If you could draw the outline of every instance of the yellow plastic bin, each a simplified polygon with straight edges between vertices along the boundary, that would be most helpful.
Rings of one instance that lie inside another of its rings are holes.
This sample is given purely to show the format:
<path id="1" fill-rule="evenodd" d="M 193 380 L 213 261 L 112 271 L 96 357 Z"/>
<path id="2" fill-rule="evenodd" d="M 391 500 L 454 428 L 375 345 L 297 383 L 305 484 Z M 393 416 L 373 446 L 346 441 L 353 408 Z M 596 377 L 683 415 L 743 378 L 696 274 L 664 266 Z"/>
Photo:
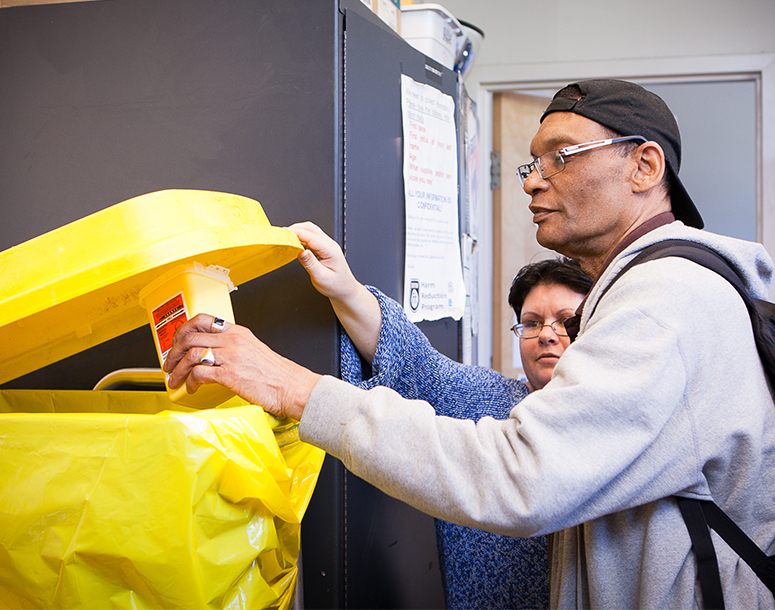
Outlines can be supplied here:
<path id="1" fill-rule="evenodd" d="M 0 390 L 0 608 L 289 608 L 293 602 L 297 576 L 300 524 L 321 468 L 324 452 L 299 441 L 295 422 L 277 419 L 235 397 L 216 408 L 201 410 L 172 403 L 165 391 L 96 391 Z M 302 249 L 294 233 L 270 225 L 258 201 L 213 191 L 173 191 L 153 193 L 128 200 L 0 253 L 0 384 L 148 323 L 148 314 L 139 301 L 140 291 L 170 270 L 194 263 L 226 267 L 235 286 L 292 261 Z M 152 382 L 163 378 L 158 371 L 148 374 Z"/>
<path id="2" fill-rule="evenodd" d="M 294 260 L 302 248 L 295 234 L 283 228 L 271 226 L 260 204 L 249 198 L 218 192 L 187 190 L 167 190 L 142 195 L 112 206 L 0 253 L 0 384 L 13 379 L 147 324 L 149 319 L 139 300 L 140 291 L 165 273 L 178 266 L 197 262 L 204 266 L 216 265 L 229 269 L 230 280 L 237 286 Z"/>
<path id="3" fill-rule="evenodd" d="M 0 394 L 0 608 L 291 608 L 296 585 L 301 520 L 315 485 L 324 455 L 320 450 L 299 441 L 296 422 L 277 420 L 259 408 L 234 399 L 217 409 L 187 410 L 170 402 L 165 392 L 4 390 Z"/>

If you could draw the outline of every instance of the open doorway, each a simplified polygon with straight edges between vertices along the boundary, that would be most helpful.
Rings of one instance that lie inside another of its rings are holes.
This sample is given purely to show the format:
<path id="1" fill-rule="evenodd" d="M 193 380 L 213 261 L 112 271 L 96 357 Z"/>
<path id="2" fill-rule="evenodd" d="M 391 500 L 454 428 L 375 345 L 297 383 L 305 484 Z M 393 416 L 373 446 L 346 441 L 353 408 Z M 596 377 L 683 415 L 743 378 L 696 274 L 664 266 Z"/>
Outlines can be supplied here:
<path id="1" fill-rule="evenodd" d="M 762 240 L 761 205 L 761 147 L 759 135 L 760 76 L 755 73 L 731 76 L 658 79 L 632 79 L 663 98 L 676 116 L 682 136 L 683 156 L 681 178 L 701 212 L 708 231 L 753 241 Z M 539 125 L 539 119 L 551 96 L 563 83 L 556 85 L 547 83 L 545 87 L 526 87 L 494 92 L 492 107 L 492 150 L 500 153 L 501 171 L 500 189 L 493 189 L 493 368 L 508 376 L 517 377 L 522 373 L 517 341 L 507 330 L 513 323 L 513 313 L 506 302 L 513 275 L 525 264 L 556 255 L 537 244 L 531 216 L 527 207 L 530 199 L 522 190 L 515 172 L 516 166 L 530 160 L 529 144 Z"/>

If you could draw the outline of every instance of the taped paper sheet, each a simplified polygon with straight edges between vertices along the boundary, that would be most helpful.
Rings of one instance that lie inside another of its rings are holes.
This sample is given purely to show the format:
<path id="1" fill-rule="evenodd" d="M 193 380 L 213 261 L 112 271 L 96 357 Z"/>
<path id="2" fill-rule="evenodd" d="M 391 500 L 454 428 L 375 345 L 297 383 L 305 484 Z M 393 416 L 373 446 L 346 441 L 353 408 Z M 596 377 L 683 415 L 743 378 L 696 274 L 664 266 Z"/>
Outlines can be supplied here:
<path id="1" fill-rule="evenodd" d="M 404 175 L 406 222 L 406 250 L 404 288 L 404 307 L 409 318 L 413 322 L 451 317 L 457 320 L 464 314 L 465 297 L 460 246 L 458 201 L 458 170 L 457 139 L 455 125 L 455 104 L 453 98 L 428 85 L 418 83 L 402 74 L 402 106 L 404 149 Z"/>

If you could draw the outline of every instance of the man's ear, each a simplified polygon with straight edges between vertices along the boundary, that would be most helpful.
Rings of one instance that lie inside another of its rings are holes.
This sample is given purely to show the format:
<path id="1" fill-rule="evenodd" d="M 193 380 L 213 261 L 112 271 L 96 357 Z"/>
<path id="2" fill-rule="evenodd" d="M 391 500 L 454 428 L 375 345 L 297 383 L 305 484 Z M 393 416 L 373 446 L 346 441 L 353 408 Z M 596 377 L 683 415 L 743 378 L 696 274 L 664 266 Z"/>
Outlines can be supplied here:
<path id="1" fill-rule="evenodd" d="M 640 193 L 644 193 L 661 184 L 666 169 L 666 165 L 664 153 L 660 145 L 653 141 L 649 141 L 640 145 L 634 154 L 636 165 L 632 175 L 632 182 L 633 192 Z"/>

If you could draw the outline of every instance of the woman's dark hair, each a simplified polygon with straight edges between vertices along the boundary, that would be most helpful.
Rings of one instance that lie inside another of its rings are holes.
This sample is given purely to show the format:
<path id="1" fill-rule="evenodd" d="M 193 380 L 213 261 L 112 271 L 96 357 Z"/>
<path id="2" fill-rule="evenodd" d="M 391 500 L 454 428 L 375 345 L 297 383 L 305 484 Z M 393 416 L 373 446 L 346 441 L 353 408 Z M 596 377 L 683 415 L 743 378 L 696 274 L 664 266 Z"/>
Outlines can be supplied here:
<path id="1" fill-rule="evenodd" d="M 550 259 L 526 265 L 518 273 L 514 279 L 509 293 L 508 302 L 515 312 L 519 322 L 520 320 L 522 307 L 528 294 L 532 289 L 541 284 L 550 285 L 555 284 L 564 286 L 582 295 L 586 295 L 592 286 L 592 280 L 581 268 L 578 262 L 564 257 Z"/>

